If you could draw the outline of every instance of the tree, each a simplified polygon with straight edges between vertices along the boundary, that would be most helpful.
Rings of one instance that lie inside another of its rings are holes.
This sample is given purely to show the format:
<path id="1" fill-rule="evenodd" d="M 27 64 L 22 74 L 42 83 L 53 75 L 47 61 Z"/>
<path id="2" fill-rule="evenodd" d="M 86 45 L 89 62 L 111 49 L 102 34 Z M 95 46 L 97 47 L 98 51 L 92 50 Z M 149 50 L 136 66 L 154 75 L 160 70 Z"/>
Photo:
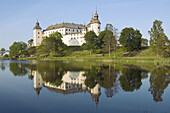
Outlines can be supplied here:
<path id="1" fill-rule="evenodd" d="M 111 57 L 111 49 L 114 48 L 115 44 L 116 46 L 115 42 L 116 44 L 116 39 L 114 35 L 112 34 L 114 33 L 108 30 L 105 30 L 105 35 L 103 39 L 103 46 L 102 44 L 103 49 L 109 52 L 109 57 Z"/>
<path id="2" fill-rule="evenodd" d="M 26 55 L 27 44 L 21 41 L 22 42 L 15 42 L 9 47 L 10 51 L 9 50 L 10 57 L 13 56 L 22 55 Z"/>
<path id="3" fill-rule="evenodd" d="M 86 49 L 90 50 L 90 57 L 92 54 L 92 50 L 96 49 L 97 47 L 97 38 L 96 34 L 92 31 L 88 31 L 90 32 L 86 33 L 84 37 L 86 42 L 85 47 Z"/>
<path id="4" fill-rule="evenodd" d="M 106 24 L 105 30 L 109 30 L 109 31 L 113 32 L 113 25 L 111 24 Z"/>
<path id="5" fill-rule="evenodd" d="M 43 40 L 41 45 L 39 46 L 38 51 L 41 55 L 41 53 L 46 54 L 47 53 L 48 54 L 52 54 L 53 55 L 62 51 L 65 46 L 64 43 L 63 44 L 61 37 L 62 39 L 62 35 L 58 32 L 56 32 L 54 33 L 49 35 L 49 37 L 47 37 Z"/>
<path id="6" fill-rule="evenodd" d="M 153 23 L 153 25 L 150 31 L 147 32 L 150 34 L 150 45 L 154 52 L 155 52 L 158 58 L 159 55 L 164 57 L 167 56 L 168 52 L 167 49 L 168 51 L 168 46 L 170 45 L 170 41 L 169 41 L 167 36 L 165 35 L 164 30 L 162 27 L 162 21 L 158 20 L 155 20 Z"/>
<path id="7" fill-rule="evenodd" d="M 141 38 L 141 46 L 148 46 L 148 40 L 144 38 Z"/>
<path id="8" fill-rule="evenodd" d="M 28 43 L 29 47 L 33 47 L 33 39 L 29 39 L 31 40 L 28 40 Z"/>
<path id="9" fill-rule="evenodd" d="M 0 53 L 2 57 L 6 52 L 6 49 L 5 48 L 1 48 Z"/>
<path id="10" fill-rule="evenodd" d="M 131 27 L 132 28 L 124 28 L 121 33 L 119 41 L 120 43 L 126 51 L 130 51 L 139 50 L 141 49 L 141 39 L 142 35 L 139 30 L 135 30 Z"/>
<path id="11" fill-rule="evenodd" d="M 118 35 L 119 33 L 118 32 L 118 28 L 115 28 L 114 26 L 113 31 L 113 35 L 115 36 L 115 40 L 113 48 L 114 52 L 114 59 L 116 56 L 117 45 L 117 41 L 119 37 Z"/>
<path id="12" fill-rule="evenodd" d="M 33 55 L 36 54 L 37 50 L 38 49 L 34 46 L 29 48 L 28 47 L 27 51 L 29 55 Z"/>
<path id="13" fill-rule="evenodd" d="M 101 31 L 97 39 L 97 49 L 102 49 L 102 45 L 104 44 L 103 40 L 106 33 L 105 31 Z"/>

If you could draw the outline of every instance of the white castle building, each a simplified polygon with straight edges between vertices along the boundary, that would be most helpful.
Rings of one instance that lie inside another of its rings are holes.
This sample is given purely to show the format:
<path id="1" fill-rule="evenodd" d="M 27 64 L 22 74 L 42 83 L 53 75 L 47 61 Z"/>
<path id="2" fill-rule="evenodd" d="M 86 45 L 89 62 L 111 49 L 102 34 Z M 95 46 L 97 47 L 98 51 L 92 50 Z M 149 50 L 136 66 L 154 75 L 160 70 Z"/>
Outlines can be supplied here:
<path id="1" fill-rule="evenodd" d="M 39 22 L 36 22 L 36 24 L 33 30 L 33 40 L 34 46 L 40 46 L 43 39 L 43 38 L 47 36 L 47 37 L 51 34 L 55 32 L 59 32 L 61 33 L 63 38 L 62 39 L 63 43 L 67 45 L 68 46 L 81 46 L 84 42 L 85 44 L 85 40 L 84 38 L 85 34 L 89 31 L 94 31 L 96 34 L 98 36 L 100 32 L 100 24 L 101 24 L 98 18 L 99 18 L 97 11 L 97 9 L 94 17 L 92 16 L 90 23 L 87 25 L 78 24 L 70 23 L 64 23 L 64 22 L 60 24 L 52 25 L 48 27 L 44 30 L 42 32 L 42 29 L 39 24 Z"/>

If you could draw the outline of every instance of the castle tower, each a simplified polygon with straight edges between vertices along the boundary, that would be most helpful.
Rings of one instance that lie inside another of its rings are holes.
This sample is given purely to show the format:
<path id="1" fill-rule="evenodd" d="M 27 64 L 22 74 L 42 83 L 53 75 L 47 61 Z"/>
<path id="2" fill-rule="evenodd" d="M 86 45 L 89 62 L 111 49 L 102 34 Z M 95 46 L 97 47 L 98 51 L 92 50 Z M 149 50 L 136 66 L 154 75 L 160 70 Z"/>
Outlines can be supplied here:
<path id="1" fill-rule="evenodd" d="M 39 72 L 35 71 L 34 76 L 34 88 L 36 92 L 37 95 L 39 95 L 42 88 L 43 82 L 42 78 Z"/>
<path id="2" fill-rule="evenodd" d="M 92 88 L 90 92 L 91 92 L 91 96 L 93 101 L 95 101 L 96 105 L 99 103 L 99 98 L 101 94 L 100 85 L 99 84 L 95 84 L 97 85 L 93 88 Z"/>
<path id="3" fill-rule="evenodd" d="M 42 31 L 40 30 L 42 30 L 40 26 L 39 27 L 39 22 L 37 20 L 35 27 L 33 29 L 33 40 L 34 46 L 39 46 L 41 44 L 42 40 Z"/>
<path id="4" fill-rule="evenodd" d="M 94 19 L 92 16 L 90 23 L 86 26 L 88 27 L 88 31 L 94 31 L 97 36 L 99 35 L 100 31 L 100 24 L 101 24 L 98 18 L 99 18 L 97 11 L 96 9 L 96 14 L 95 12 Z"/>
<path id="5" fill-rule="evenodd" d="M 87 29 L 85 25 L 84 25 L 82 29 L 82 33 L 85 35 L 87 33 Z"/>

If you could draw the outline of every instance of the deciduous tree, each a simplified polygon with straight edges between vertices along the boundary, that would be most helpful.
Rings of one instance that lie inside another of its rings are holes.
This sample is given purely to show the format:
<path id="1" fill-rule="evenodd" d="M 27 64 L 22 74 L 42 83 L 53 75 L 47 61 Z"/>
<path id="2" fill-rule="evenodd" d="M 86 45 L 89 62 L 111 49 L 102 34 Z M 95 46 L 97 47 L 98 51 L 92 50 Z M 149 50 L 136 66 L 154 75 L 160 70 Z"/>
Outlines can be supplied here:
<path id="1" fill-rule="evenodd" d="M 27 44 L 21 41 L 22 42 L 15 42 L 9 47 L 10 51 L 9 52 L 10 56 L 15 56 L 24 54 L 24 56 L 27 48 Z"/>
<path id="2" fill-rule="evenodd" d="M 1 48 L 0 53 L 2 57 L 6 52 L 6 49 L 5 48 Z"/>
<path id="3" fill-rule="evenodd" d="M 112 34 L 114 33 L 108 30 L 105 30 L 105 34 L 103 40 L 103 46 L 102 44 L 103 50 L 110 52 L 109 53 L 109 57 L 111 57 L 111 49 L 113 49 L 116 44 L 114 43 L 116 43 L 116 39 L 114 35 Z"/>
<path id="4" fill-rule="evenodd" d="M 92 54 L 92 50 L 96 49 L 97 47 L 97 38 L 96 34 L 92 31 L 88 31 L 90 32 L 86 33 L 84 37 L 85 37 L 86 45 L 85 43 L 85 48 L 89 50 L 90 50 L 90 57 Z"/>
<path id="5" fill-rule="evenodd" d="M 148 46 L 148 40 L 144 38 L 141 38 L 141 46 Z"/>
<path id="6" fill-rule="evenodd" d="M 38 49 L 38 51 L 41 55 L 41 53 L 44 54 L 50 54 L 54 55 L 54 54 L 58 53 L 63 50 L 64 46 L 65 46 L 64 43 L 63 44 L 61 37 L 62 39 L 62 35 L 58 32 L 54 32 L 56 33 L 50 34 L 50 36 L 45 38 L 42 42 Z"/>
<path id="7" fill-rule="evenodd" d="M 130 51 L 139 50 L 141 49 L 141 39 L 142 35 L 139 30 L 135 30 L 131 27 L 132 28 L 124 28 L 121 33 L 119 41 L 120 43 L 126 51 Z"/>

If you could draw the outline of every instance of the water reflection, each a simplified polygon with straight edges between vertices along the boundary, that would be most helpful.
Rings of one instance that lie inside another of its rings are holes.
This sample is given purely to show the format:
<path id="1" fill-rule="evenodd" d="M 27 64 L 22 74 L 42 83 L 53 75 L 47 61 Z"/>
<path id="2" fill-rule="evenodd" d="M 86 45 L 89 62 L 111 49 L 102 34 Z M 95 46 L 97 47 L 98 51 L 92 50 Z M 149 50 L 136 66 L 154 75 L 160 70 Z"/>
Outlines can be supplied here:
<path id="1" fill-rule="evenodd" d="M 163 101 L 162 97 L 165 90 L 170 82 L 170 67 L 162 66 L 157 67 L 148 65 L 150 66 L 145 65 L 145 66 L 126 65 L 108 64 L 110 65 L 82 62 L 65 62 L 59 61 L 61 62 L 37 61 L 29 61 L 29 63 L 21 62 L 13 62 L 9 63 L 9 68 L 11 72 L 12 72 L 14 76 L 21 76 L 28 75 L 28 79 L 34 80 L 34 89 L 39 96 L 42 88 L 42 85 L 50 91 L 63 94 L 86 93 L 90 93 L 92 98 L 97 105 L 103 92 L 106 97 L 112 97 L 117 94 L 121 91 L 128 92 L 132 92 L 140 90 L 140 89 L 143 84 L 141 80 L 149 78 L 150 85 L 147 92 L 149 91 L 153 96 L 153 100 L 156 102 L 160 102 Z M 8 67 L 8 63 L 2 62 L 0 64 L 0 70 L 4 70 Z M 102 87 L 104 90 L 102 93 L 101 89 Z"/>
<path id="2" fill-rule="evenodd" d="M 159 102 L 163 101 L 162 96 L 164 92 L 164 91 L 167 87 L 170 82 L 170 69 L 167 67 L 156 67 L 158 68 L 154 68 L 151 72 L 150 78 L 149 80 L 150 82 L 150 86 L 149 90 L 153 96 L 153 98 L 155 102 Z"/>

